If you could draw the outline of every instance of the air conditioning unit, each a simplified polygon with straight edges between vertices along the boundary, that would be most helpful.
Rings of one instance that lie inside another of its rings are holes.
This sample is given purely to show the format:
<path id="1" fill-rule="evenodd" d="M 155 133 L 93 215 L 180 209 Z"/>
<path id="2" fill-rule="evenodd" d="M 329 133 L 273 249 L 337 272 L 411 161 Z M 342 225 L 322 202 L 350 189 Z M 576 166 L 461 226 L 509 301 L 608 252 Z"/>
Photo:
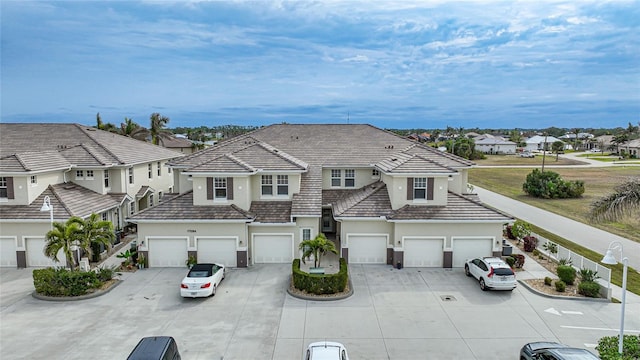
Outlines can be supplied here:
<path id="1" fill-rule="evenodd" d="M 81 271 L 85 271 L 86 272 L 90 271 L 90 266 L 89 259 L 85 257 L 80 260 L 79 265 Z"/>

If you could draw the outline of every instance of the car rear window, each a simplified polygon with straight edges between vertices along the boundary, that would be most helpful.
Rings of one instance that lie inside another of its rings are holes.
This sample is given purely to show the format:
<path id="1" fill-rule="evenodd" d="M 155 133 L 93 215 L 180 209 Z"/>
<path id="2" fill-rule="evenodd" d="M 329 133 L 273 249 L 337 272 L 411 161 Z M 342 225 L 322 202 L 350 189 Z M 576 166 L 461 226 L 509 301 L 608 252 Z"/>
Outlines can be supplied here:
<path id="1" fill-rule="evenodd" d="M 496 268 L 495 267 L 494 272 L 496 275 L 507 276 L 514 275 L 514 272 L 509 268 Z"/>
<path id="2" fill-rule="evenodd" d="M 201 277 L 207 277 L 209 276 L 209 272 L 205 270 L 203 271 L 190 271 L 188 277 L 200 278 Z"/>

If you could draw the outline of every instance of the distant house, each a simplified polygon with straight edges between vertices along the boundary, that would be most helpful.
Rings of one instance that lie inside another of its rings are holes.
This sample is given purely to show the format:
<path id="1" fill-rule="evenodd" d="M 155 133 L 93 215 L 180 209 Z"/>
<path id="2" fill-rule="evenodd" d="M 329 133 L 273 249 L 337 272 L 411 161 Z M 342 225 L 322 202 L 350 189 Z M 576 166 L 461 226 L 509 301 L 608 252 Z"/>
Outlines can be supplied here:
<path id="1" fill-rule="evenodd" d="M 499 136 L 495 136 L 488 134 L 478 136 L 475 140 L 475 146 L 476 150 L 486 154 L 515 154 L 516 152 L 517 144 L 504 138 Z"/>
<path id="2" fill-rule="evenodd" d="M 183 154 L 190 154 L 194 152 L 196 148 L 191 140 L 183 137 L 174 136 L 170 138 L 163 139 L 162 146 L 168 149 L 176 151 Z"/>
<path id="3" fill-rule="evenodd" d="M 536 135 L 524 141 L 526 142 L 525 151 L 541 151 L 546 148 L 549 152 L 551 149 L 551 144 L 557 141 L 563 141 L 553 136 L 546 136 Z M 545 145 L 546 142 L 546 147 Z"/>
<path id="4" fill-rule="evenodd" d="M 640 139 L 635 139 L 619 145 L 618 148 L 618 153 L 625 153 L 630 155 L 631 157 L 636 158 L 640 158 Z"/>
<path id="5" fill-rule="evenodd" d="M 616 150 L 616 146 L 613 142 L 614 135 L 602 135 L 595 138 L 594 137 L 595 143 L 597 148 L 604 150 L 611 150 L 615 151 Z"/>

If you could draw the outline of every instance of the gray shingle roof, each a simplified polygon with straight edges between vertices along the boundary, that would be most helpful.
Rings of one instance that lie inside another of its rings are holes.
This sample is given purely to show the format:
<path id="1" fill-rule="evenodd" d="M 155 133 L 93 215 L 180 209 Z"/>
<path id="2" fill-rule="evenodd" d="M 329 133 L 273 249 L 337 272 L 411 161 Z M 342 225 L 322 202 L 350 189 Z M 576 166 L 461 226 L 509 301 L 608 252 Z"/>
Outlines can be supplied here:
<path id="1" fill-rule="evenodd" d="M 60 151 L 62 155 L 69 154 L 70 158 L 80 162 L 68 161 L 80 166 L 93 166 L 97 164 L 110 165 L 114 164 L 125 165 L 164 160 L 182 156 L 178 152 L 120 135 L 77 124 L 35 123 L 0 123 L 0 157 L 27 152 Z"/>
<path id="2" fill-rule="evenodd" d="M 254 216 L 248 212 L 243 210 L 235 205 L 193 205 L 193 191 L 189 192 L 164 200 L 157 205 L 143 210 L 129 218 L 132 222 L 143 221 L 152 221 L 161 220 L 165 221 L 176 220 L 245 220 L 248 222 L 253 220 Z"/>
<path id="3" fill-rule="evenodd" d="M 392 212 L 387 218 L 390 220 L 420 220 L 443 221 L 502 221 L 506 222 L 514 220 L 510 216 L 489 207 L 480 202 L 476 196 L 459 195 L 449 191 L 447 201 L 447 206 L 425 206 L 407 205 Z"/>
<path id="4" fill-rule="evenodd" d="M 291 222 L 291 212 L 292 202 L 288 201 L 255 201 L 251 203 L 250 211 L 255 217 L 255 222 L 262 223 L 286 223 Z"/>
<path id="5" fill-rule="evenodd" d="M 57 151 L 51 150 L 52 151 L 32 152 L 27 152 L 9 155 L 0 159 L 0 172 L 14 173 L 33 172 L 56 169 L 63 169 L 71 167 L 71 163 Z"/>
<path id="6" fill-rule="evenodd" d="M 292 200 L 292 207 L 291 212 L 293 216 L 315 216 L 320 217 L 322 213 L 323 198 L 322 183 L 322 167 L 310 165 L 307 172 L 301 174 L 300 192 L 293 195 Z"/>
<path id="7" fill-rule="evenodd" d="M 394 154 L 394 156 L 384 159 L 376 164 L 377 167 L 384 172 L 389 173 L 403 173 L 407 174 L 424 173 L 436 173 L 449 174 L 456 173 L 457 171 L 440 164 L 432 160 L 426 158 L 420 155 L 406 153 L 402 153 Z"/>
<path id="8" fill-rule="evenodd" d="M 333 212 L 335 217 L 376 217 L 385 216 L 391 213 L 392 209 L 386 185 L 382 182 L 377 182 L 358 189 L 342 193 L 343 196 L 335 200 L 333 207 Z"/>

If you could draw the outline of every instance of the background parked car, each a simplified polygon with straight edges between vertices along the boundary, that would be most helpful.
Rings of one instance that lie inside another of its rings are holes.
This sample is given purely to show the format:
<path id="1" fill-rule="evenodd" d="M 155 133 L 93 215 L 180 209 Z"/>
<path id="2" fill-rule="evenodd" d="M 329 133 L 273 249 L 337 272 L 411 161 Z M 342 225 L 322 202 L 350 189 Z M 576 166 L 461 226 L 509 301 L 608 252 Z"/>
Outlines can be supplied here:
<path id="1" fill-rule="evenodd" d="M 328 342 L 316 342 L 309 344 L 305 354 L 304 360 L 349 360 L 348 356 L 347 351 L 343 344 L 336 342 Z"/>
<path id="2" fill-rule="evenodd" d="M 535 158 L 535 154 L 532 153 L 528 151 L 523 151 L 525 152 L 520 153 L 520 157 L 529 158 Z"/>
<path id="3" fill-rule="evenodd" d="M 219 285 L 225 276 L 225 269 L 224 265 L 209 263 L 194 264 L 183 281 L 182 279 L 180 292 L 182 297 L 189 297 L 193 298 L 198 297 L 203 297 L 214 296 Z"/>
<path id="4" fill-rule="evenodd" d="M 599 359 L 597 356 L 585 349 L 579 348 L 572 348 L 567 345 L 555 342 L 543 342 L 535 342 L 529 343 L 522 347 L 520 354 L 520 360 L 590 360 Z"/>
<path id="5" fill-rule="evenodd" d="M 468 276 L 472 276 L 478 280 L 481 288 L 484 291 L 491 289 L 500 290 L 508 290 L 510 291 L 516 288 L 517 284 L 515 273 L 506 262 L 499 258 L 495 257 L 489 257 L 485 258 L 478 258 L 467 260 L 465 264 L 465 274 Z"/>
<path id="6" fill-rule="evenodd" d="M 173 337 L 167 336 L 158 336 L 154 337 L 145 337 L 140 340 L 128 357 L 127 360 L 181 360 L 181 358 L 176 341 Z"/>

